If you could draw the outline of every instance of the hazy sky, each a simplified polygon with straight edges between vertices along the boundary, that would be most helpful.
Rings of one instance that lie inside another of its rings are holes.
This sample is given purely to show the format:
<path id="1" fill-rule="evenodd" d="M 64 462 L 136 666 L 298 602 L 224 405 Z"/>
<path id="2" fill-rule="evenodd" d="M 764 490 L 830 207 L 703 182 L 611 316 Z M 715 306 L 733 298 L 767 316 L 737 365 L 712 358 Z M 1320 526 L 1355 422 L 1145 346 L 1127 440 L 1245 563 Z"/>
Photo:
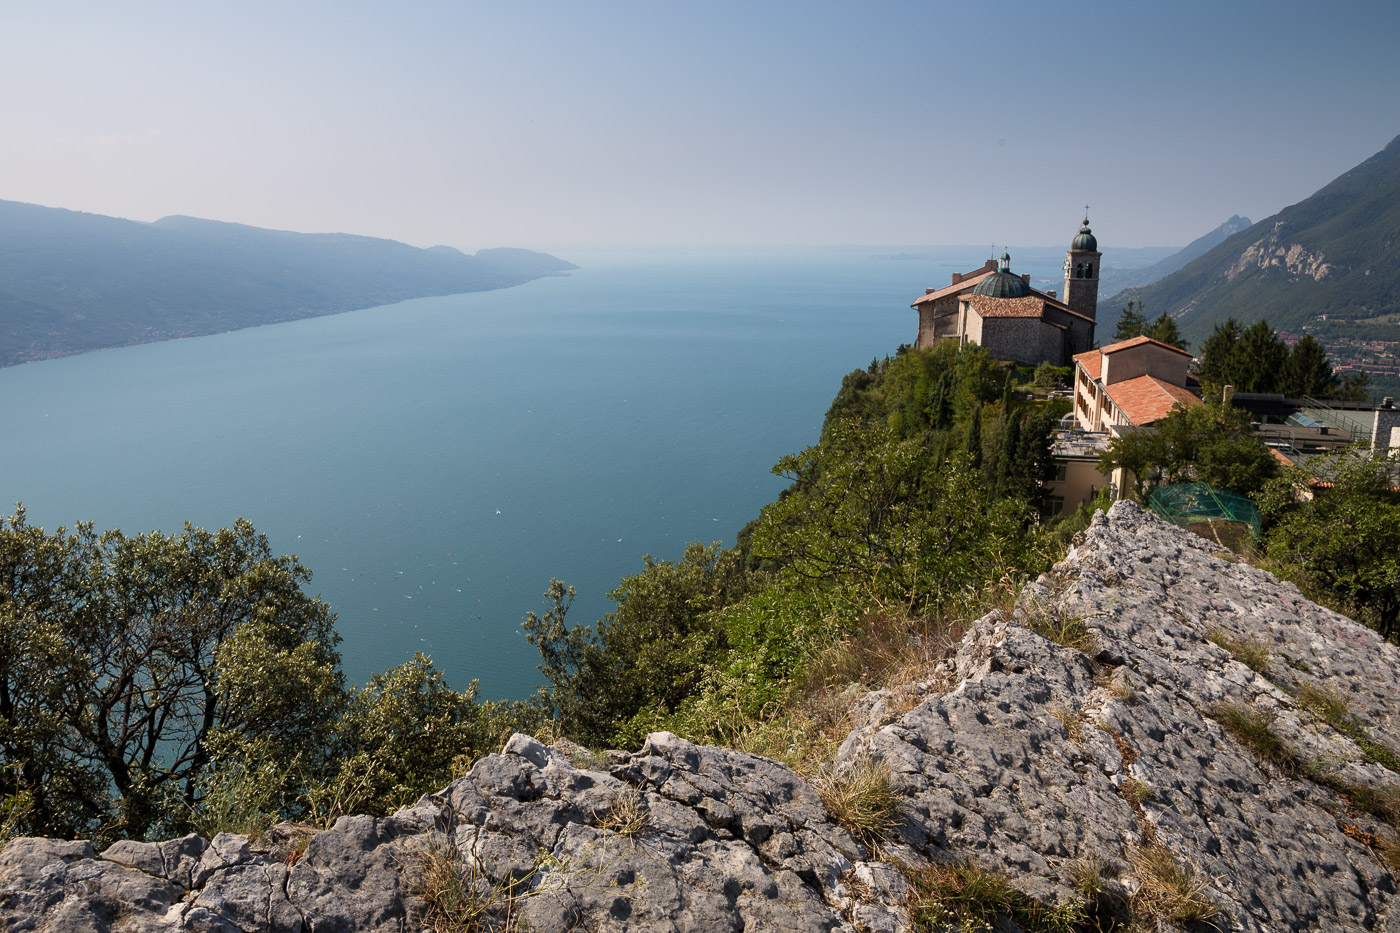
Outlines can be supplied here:
<path id="1" fill-rule="evenodd" d="M 1393 0 L 1153 2 L 665 2 L 274 2 L 82 3 L 0 0 L 0 198 L 149 220 L 176 213 L 303 231 L 342 231 L 457 247 L 747 243 L 1056 244 L 1072 237 L 1086 201 L 1102 246 L 1180 245 L 1238 212 L 1258 220 L 1305 197 L 1400 134 L 1400 4 Z"/>

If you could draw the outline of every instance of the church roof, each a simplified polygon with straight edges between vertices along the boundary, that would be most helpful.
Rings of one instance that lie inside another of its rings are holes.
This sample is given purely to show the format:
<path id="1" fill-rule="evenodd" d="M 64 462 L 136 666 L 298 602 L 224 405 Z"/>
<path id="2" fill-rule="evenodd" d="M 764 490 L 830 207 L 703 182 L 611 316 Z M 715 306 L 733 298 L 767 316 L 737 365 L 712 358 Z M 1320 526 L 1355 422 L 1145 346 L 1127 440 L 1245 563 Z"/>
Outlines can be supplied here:
<path id="1" fill-rule="evenodd" d="M 1153 376 L 1144 375 L 1105 387 L 1105 391 L 1113 402 L 1133 425 L 1140 426 L 1150 424 L 1166 416 L 1178 402 L 1186 407 L 1202 404 L 1201 399 L 1183 387 L 1179 387 Z"/>
<path id="2" fill-rule="evenodd" d="M 1074 251 L 1080 251 L 1097 252 L 1097 242 L 1090 229 L 1087 216 L 1079 232 L 1073 240 L 1071 248 Z"/>
<path id="3" fill-rule="evenodd" d="M 1015 299 L 1027 296 L 1031 290 L 1025 279 L 1005 269 L 1003 269 L 983 278 L 978 282 L 974 290 L 975 295 L 1000 298 Z M 1009 263 L 1009 258 L 1003 254 L 1003 264 Z"/>
<path id="4" fill-rule="evenodd" d="M 917 307 L 921 304 L 935 301 L 944 297 L 972 289 L 987 276 L 994 274 L 995 270 L 988 270 L 965 277 L 959 282 L 931 292 L 916 300 L 910 307 Z"/>
<path id="5" fill-rule="evenodd" d="M 1027 296 L 1016 298 L 1000 298 L 973 293 L 963 298 L 982 318 L 1029 317 L 1041 317 L 1048 308 L 1093 323 L 1094 319 L 1072 309 L 1057 300 L 1048 297 L 1031 289 Z"/>

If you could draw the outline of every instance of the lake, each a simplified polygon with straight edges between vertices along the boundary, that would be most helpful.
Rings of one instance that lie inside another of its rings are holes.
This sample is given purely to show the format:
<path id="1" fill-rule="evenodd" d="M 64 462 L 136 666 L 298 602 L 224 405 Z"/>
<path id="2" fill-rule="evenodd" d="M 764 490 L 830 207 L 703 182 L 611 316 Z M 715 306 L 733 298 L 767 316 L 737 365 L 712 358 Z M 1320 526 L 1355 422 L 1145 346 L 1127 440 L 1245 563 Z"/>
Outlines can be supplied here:
<path id="1" fill-rule="evenodd" d="M 199 338 L 110 350 L 0 370 L 0 391 L 10 428 L 0 456 L 0 495 L 25 504 L 31 523 L 49 528 L 89 519 L 100 529 L 180 531 L 185 521 L 213 529 L 247 517 L 280 553 L 294 553 L 315 573 L 311 587 L 335 609 L 346 675 L 356 683 L 425 650 L 456 687 L 478 678 L 485 698 L 524 698 L 540 683 L 536 655 L 519 630 L 525 611 L 545 609 L 542 594 L 553 576 L 578 588 L 570 622 L 592 621 L 612 607 L 605 595 L 647 555 L 676 560 L 690 540 L 733 542 L 735 533 L 783 488 L 769 470 L 779 457 L 813 443 L 842 376 L 916 336 L 915 297 L 982 263 L 986 248 L 940 248 L 929 259 L 874 260 L 891 247 L 561 253 L 581 270 L 506 290 L 429 299 Z M 1053 280 L 1063 251 L 1033 250 L 1013 268 Z"/>

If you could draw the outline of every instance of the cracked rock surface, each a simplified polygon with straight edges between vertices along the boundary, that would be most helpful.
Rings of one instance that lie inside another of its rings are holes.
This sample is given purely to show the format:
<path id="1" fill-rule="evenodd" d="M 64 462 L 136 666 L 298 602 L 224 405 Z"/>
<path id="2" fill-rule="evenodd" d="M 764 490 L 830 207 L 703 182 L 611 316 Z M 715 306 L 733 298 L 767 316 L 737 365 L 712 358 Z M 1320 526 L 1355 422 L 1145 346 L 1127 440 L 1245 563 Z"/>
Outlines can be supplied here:
<path id="1" fill-rule="evenodd" d="M 1400 776 L 1384 765 L 1400 753 L 1400 651 L 1363 627 L 1306 601 L 1295 589 L 1127 503 L 1096 519 L 1062 563 L 1027 589 L 1014 609 L 981 618 L 913 696 L 877 691 L 856 701 L 856 726 L 838 754 L 837 770 L 870 758 L 889 766 L 903 817 L 880 861 L 836 823 L 806 780 L 772 760 L 655 733 L 636 754 L 611 753 L 607 763 L 518 735 L 461 779 L 387 818 L 344 817 L 328 830 L 283 824 L 256 841 L 240 835 L 114 844 L 99 855 L 84 841 L 17 839 L 0 853 L 0 926 L 9 931 L 417 931 L 429 925 L 423 880 L 444 865 L 495 929 L 513 921 L 532 931 L 901 931 L 909 929 L 905 869 L 958 860 L 1002 873 L 1047 906 L 1073 900 L 1084 866 L 1094 866 L 1110 894 L 1125 903 L 1142 884 L 1141 853 L 1161 850 L 1203 879 L 1218 930 L 1400 931 L 1397 883 L 1374 843 L 1388 830 L 1356 805 L 1359 792 L 1400 794 Z M 1257 760 L 1219 721 L 1229 707 L 1256 712 L 1310 770 Z M 1309 710 L 1309 689 L 1343 701 L 1353 723 L 1345 735 Z M 1250 645 L 1258 672 L 1236 659 Z"/>
<path id="2" fill-rule="evenodd" d="M 1222 707 L 1244 709 L 1271 723 L 1274 734 L 1322 773 L 1380 793 L 1400 793 L 1400 776 L 1308 711 L 1299 698 L 1309 686 L 1343 700 L 1374 742 L 1400 754 L 1400 651 L 1364 627 L 1304 599 L 1294 588 L 1127 502 L 1097 517 L 1063 562 L 1024 591 L 1014 610 L 980 619 L 961 643 L 948 690 L 931 692 L 909 712 L 894 714 L 888 693 L 868 695 L 857 710 L 862 721 L 838 754 L 838 763 L 866 755 L 888 762 L 909 814 L 894 852 L 909 862 L 961 859 L 1007 873 L 1025 891 L 1052 905 L 1071 897 L 1075 869 L 1100 861 L 1126 898 L 1142 880 L 1131 858 L 1146 847 L 1160 847 L 1208 881 L 1205 893 L 1219 910 L 1214 922 L 1224 930 L 1400 931 L 1396 880 L 1366 836 L 1387 831 L 1353 801 L 1284 767 L 1261 762 L 1219 724 Z M 1041 636 L 1077 622 L 1088 628 L 1093 639 L 1076 650 Z M 1262 673 L 1247 667 L 1215 642 L 1268 649 Z"/>

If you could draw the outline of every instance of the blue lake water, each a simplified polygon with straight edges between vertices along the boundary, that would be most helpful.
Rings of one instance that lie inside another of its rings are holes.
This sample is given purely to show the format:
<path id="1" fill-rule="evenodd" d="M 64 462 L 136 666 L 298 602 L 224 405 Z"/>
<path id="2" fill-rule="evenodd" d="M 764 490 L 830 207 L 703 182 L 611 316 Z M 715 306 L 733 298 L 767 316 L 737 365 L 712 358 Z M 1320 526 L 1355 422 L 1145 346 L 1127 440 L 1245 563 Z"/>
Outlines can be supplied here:
<path id="1" fill-rule="evenodd" d="M 280 553 L 294 553 L 315 573 L 312 585 L 336 610 L 347 677 L 358 682 L 425 650 L 456 687 L 478 677 L 485 698 L 526 697 L 539 682 L 536 656 L 519 631 L 524 612 L 546 608 L 541 595 L 553 576 L 579 590 L 570 621 L 593 621 L 610 608 L 605 594 L 647 554 L 675 560 L 690 540 L 733 542 L 734 535 L 783 485 L 768 470 L 779 457 L 812 443 L 843 374 L 914 339 L 917 320 L 909 302 L 956 271 L 979 266 L 985 249 L 947 249 L 928 261 L 882 261 L 870 247 L 796 250 L 567 253 L 581 271 L 507 290 L 437 298 L 194 339 L 117 349 L 0 370 L 0 394 L 10 431 L 0 453 L 0 497 L 25 503 L 31 522 L 49 528 L 89 519 L 100 529 L 180 531 L 185 521 L 213 529 L 247 517 Z M 1061 253 L 1039 251 L 1016 267 L 1053 278 Z"/>

